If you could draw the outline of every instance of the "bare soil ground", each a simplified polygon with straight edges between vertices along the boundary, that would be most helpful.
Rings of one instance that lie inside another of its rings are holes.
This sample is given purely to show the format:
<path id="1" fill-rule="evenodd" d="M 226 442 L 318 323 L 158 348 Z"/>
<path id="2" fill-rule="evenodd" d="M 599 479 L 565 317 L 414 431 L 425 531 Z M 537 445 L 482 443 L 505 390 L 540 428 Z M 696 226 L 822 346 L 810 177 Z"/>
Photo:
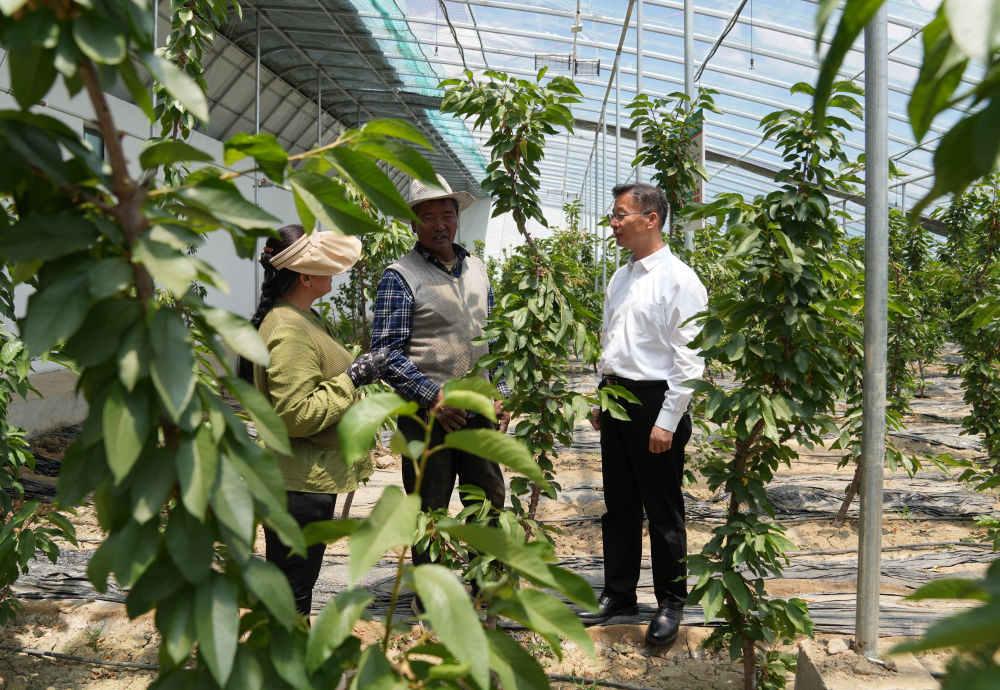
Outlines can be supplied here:
<path id="1" fill-rule="evenodd" d="M 112 586 L 103 598 L 85 580 L 86 559 L 104 536 L 90 507 L 84 505 L 73 519 L 81 545 L 64 545 L 64 556 L 54 568 L 37 559 L 16 587 L 25 609 L 19 621 L 0 630 L 0 687 L 15 689 L 58 688 L 146 688 L 155 677 L 155 670 L 114 664 L 156 665 L 158 637 L 150 615 L 129 621 L 121 603 L 124 593 Z M 986 535 L 973 524 L 976 515 L 997 510 L 996 496 L 976 494 L 929 464 L 912 479 L 902 472 L 886 475 L 882 530 L 881 645 L 884 649 L 957 610 L 951 601 L 909 602 L 902 599 L 922 583 L 941 576 L 979 577 L 995 554 L 981 543 Z M 808 602 L 822 645 L 835 638 L 853 638 L 858 536 L 857 501 L 843 527 L 832 523 L 854 467 L 837 468 L 840 451 L 801 448 L 801 458 L 790 468 L 783 468 L 769 488 L 788 536 L 797 546 L 783 578 L 767 581 L 768 592 L 774 596 L 803 598 Z M 591 687 L 581 679 L 604 681 L 630 687 L 693 689 L 741 687 L 742 667 L 730 661 L 727 653 L 709 653 L 699 646 L 711 631 L 699 607 L 687 607 L 680 637 L 669 649 L 652 648 L 644 643 L 645 624 L 654 608 L 647 551 L 639 592 L 640 614 L 588 629 L 597 651 L 596 660 L 568 642 L 559 659 L 541 639 L 523 630 L 510 630 L 544 665 L 556 688 Z M 599 590 L 602 580 L 600 516 L 603 511 L 600 462 L 594 433 L 580 424 L 574 448 L 559 455 L 557 469 L 563 490 L 559 501 L 541 501 L 539 517 L 562 530 L 554 539 L 563 564 L 587 578 Z M 947 452 L 960 457 L 977 457 L 981 452 L 976 439 L 957 434 L 964 408 L 956 380 L 936 371 L 927 399 L 916 400 L 905 431 L 890 438 L 907 453 Z M 721 520 L 725 497 L 714 495 L 702 481 L 687 488 L 689 552 L 698 552 Z M 314 606 L 317 610 L 343 586 L 348 544 L 339 542 L 328 548 Z M 366 515 L 386 484 L 399 484 L 399 458 L 381 456 L 372 482 L 356 494 L 351 515 Z M 33 439 L 34 451 L 57 462 L 74 433 L 62 430 Z M 858 675 L 857 687 L 868 687 L 864 677 L 892 673 L 881 667 L 866 668 L 849 649 L 836 658 L 838 666 Z M 363 585 L 382 592 L 393 575 L 390 561 L 377 566 Z M 368 643 L 379 639 L 382 613 L 375 609 L 372 621 L 360 623 L 355 633 Z M 949 654 L 934 651 L 918 658 L 930 671 L 941 672 Z M 50 487 L 55 480 L 42 470 L 28 479 Z M 402 648 L 416 640 L 415 632 L 396 641 Z M 698 448 L 689 445 L 691 466 L 697 466 Z"/>

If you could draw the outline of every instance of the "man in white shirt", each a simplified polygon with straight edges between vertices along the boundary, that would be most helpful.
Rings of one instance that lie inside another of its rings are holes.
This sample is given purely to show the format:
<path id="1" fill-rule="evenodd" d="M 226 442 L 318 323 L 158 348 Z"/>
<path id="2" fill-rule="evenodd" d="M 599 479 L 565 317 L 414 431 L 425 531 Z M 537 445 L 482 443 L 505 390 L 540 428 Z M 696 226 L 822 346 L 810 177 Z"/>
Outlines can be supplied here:
<path id="1" fill-rule="evenodd" d="M 688 345 L 700 328 L 687 320 L 707 307 L 707 291 L 693 270 L 673 255 L 663 240 L 663 226 L 669 208 L 663 191 L 646 183 L 615 186 L 615 203 L 609 219 L 618 245 L 632 251 L 632 258 L 612 276 L 607 288 L 598 372 L 603 376 L 601 385 L 620 385 L 635 395 L 640 403 L 624 403 L 631 421 L 619 421 L 595 408 L 590 423 L 601 432 L 602 469 L 606 511 L 602 518 L 605 582 L 597 613 L 581 613 L 584 624 L 602 623 L 615 616 L 637 614 L 636 589 L 641 569 L 643 515 L 648 517 L 654 589 L 659 609 L 647 628 L 646 641 L 659 645 L 671 644 L 676 638 L 687 593 L 685 556 L 687 548 L 682 483 L 685 446 L 691 436 L 691 421 L 686 411 L 692 392 L 683 382 L 702 377 L 704 360 Z"/>

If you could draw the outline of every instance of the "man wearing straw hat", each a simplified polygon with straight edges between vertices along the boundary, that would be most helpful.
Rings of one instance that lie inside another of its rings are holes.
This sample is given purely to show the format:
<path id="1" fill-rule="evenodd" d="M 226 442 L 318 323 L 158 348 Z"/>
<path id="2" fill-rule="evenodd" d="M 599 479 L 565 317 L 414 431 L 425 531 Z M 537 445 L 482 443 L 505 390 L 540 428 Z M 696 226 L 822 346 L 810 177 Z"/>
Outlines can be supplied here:
<path id="1" fill-rule="evenodd" d="M 374 309 L 371 351 L 387 353 L 383 379 L 401 396 L 417 402 L 425 416 L 432 410 L 436 418 L 430 445 L 439 445 L 445 434 L 458 429 L 493 427 L 487 418 L 442 404 L 442 387 L 448 380 L 468 375 L 480 357 L 488 352 L 488 345 L 471 342 L 481 336 L 493 303 L 493 295 L 484 263 L 454 242 L 458 230 L 459 214 L 475 200 L 468 192 L 453 192 L 440 174 L 437 179 L 443 189 L 433 189 L 413 179 L 410 186 L 409 205 L 419 219 L 411 224 L 418 241 L 409 253 L 386 269 L 379 284 Z M 429 457 L 419 492 L 423 511 L 447 507 L 456 482 L 478 486 L 494 506 L 503 507 L 506 487 L 498 464 L 458 450 L 445 449 Z M 424 431 L 413 419 L 401 418 L 398 426 L 408 441 L 424 439 Z M 405 491 L 412 494 L 417 483 L 414 462 L 404 456 L 402 472 Z M 413 550 L 413 564 L 430 563 L 429 553 Z M 510 414 L 503 413 L 497 403 L 501 431 L 505 431 Z M 510 394 L 502 379 L 497 385 L 502 395 Z"/>

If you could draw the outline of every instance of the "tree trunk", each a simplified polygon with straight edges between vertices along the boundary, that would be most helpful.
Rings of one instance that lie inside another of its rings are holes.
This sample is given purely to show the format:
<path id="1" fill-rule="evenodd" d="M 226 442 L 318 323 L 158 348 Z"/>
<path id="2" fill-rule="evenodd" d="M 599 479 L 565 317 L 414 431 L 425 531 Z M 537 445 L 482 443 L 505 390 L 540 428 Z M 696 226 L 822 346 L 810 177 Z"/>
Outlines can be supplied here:
<path id="1" fill-rule="evenodd" d="M 835 526 L 840 527 L 845 523 L 847 514 L 849 507 L 857 493 L 860 483 L 862 467 L 859 460 L 852 480 L 846 491 L 844 500 L 835 518 L 834 522 Z"/>
<path id="2" fill-rule="evenodd" d="M 744 637 L 743 647 L 744 665 L 744 690 L 757 690 L 757 668 L 755 646 L 754 642 L 751 638 Z"/>

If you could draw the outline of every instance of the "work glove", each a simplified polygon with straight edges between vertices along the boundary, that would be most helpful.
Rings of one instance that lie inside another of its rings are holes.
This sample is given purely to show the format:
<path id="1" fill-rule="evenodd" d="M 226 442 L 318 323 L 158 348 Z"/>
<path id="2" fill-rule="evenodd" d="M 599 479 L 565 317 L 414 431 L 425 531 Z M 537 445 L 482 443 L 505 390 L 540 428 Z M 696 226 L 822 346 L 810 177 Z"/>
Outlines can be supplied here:
<path id="1" fill-rule="evenodd" d="M 356 388 L 371 383 L 381 378 L 387 365 L 387 359 L 384 351 L 361 353 L 347 369 L 346 373 Z"/>

